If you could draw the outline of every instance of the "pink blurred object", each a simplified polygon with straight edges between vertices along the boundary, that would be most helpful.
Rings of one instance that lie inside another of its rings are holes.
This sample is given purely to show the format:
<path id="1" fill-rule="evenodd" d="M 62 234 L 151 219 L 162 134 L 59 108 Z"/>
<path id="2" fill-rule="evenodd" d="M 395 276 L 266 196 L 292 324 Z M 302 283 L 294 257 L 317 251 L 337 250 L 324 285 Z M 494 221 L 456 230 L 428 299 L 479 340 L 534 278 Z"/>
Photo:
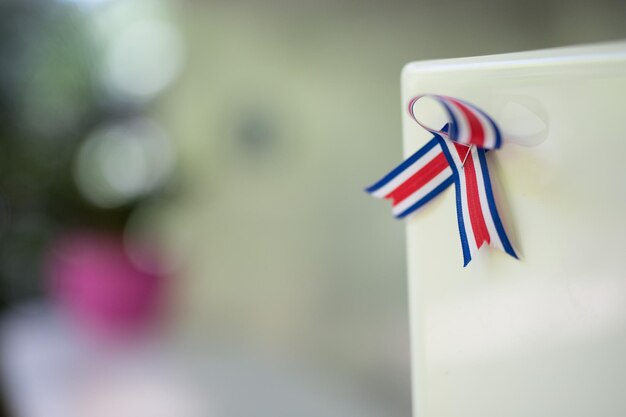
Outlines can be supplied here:
<path id="1" fill-rule="evenodd" d="M 159 261 L 155 251 L 150 250 L 145 246 L 125 242 L 121 236 L 97 232 L 83 232 L 67 233 L 53 242 L 45 271 L 51 285 L 52 296 L 70 316 L 72 320 L 97 336 L 111 338 L 125 338 L 147 330 L 156 320 L 163 308 L 164 282 L 164 275 L 160 270 Z"/>

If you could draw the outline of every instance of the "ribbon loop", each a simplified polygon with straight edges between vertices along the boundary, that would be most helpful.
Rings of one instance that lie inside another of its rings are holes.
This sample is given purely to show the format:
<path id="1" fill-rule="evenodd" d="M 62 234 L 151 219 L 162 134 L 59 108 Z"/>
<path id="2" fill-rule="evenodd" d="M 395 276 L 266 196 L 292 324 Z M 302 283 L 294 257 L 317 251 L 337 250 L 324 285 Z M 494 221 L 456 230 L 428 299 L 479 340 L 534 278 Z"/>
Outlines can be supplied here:
<path id="1" fill-rule="evenodd" d="M 484 111 L 472 104 L 457 98 L 443 95 L 427 94 L 423 94 L 415 97 L 409 101 L 408 108 L 409 113 L 413 119 L 423 128 L 432 133 L 453 141 L 469 146 L 473 145 L 483 149 L 492 149 L 499 148 L 502 143 L 501 135 L 500 131 L 495 123 Z M 448 131 L 434 129 L 426 125 L 416 117 L 414 109 L 416 102 L 425 97 L 431 98 L 441 104 L 446 111 L 449 119 L 449 127 Z"/>
<path id="2" fill-rule="evenodd" d="M 487 150 L 499 147 L 501 142 L 499 129 L 491 118 L 475 106 L 459 99 L 446 96 L 432 95 L 421 95 L 409 100 L 409 113 L 418 124 L 433 134 L 433 138 L 421 148 L 375 184 L 365 190 L 376 198 L 392 199 L 393 213 L 397 218 L 406 217 L 434 198 L 451 185 L 455 184 L 457 219 L 463 254 L 464 267 L 470 262 L 474 254 L 485 244 L 496 247 L 516 258 L 518 257 L 509 240 L 500 217 L 495 200 L 486 158 Z M 421 98 L 427 96 L 434 98 L 447 109 L 451 121 L 439 130 L 433 129 L 422 124 L 414 114 L 414 105 Z"/>

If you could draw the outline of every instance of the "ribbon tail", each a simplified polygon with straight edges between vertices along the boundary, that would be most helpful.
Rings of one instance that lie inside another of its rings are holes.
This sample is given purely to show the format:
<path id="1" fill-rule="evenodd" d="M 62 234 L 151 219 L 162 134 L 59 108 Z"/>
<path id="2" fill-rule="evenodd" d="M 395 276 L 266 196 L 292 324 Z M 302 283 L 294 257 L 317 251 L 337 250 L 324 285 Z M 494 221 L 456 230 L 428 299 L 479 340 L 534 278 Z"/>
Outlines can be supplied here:
<path id="1" fill-rule="evenodd" d="M 440 144 L 453 170 L 453 175 L 456 193 L 457 218 L 464 262 L 465 267 L 471 261 L 475 253 L 486 243 L 502 250 L 512 256 L 517 257 L 504 228 L 496 205 L 484 149 L 474 146 L 470 148 L 466 146 L 441 138 Z M 465 158 L 465 164 L 461 163 Z"/>
<path id="2" fill-rule="evenodd" d="M 453 184 L 453 172 L 439 143 L 439 136 L 435 135 L 432 139 L 416 152 L 376 183 L 369 187 L 365 191 L 377 198 L 390 199 L 393 205 L 392 211 L 395 217 L 402 218 L 412 213 L 430 201 Z"/>
<path id="3" fill-rule="evenodd" d="M 490 229 L 490 233 L 493 237 L 490 245 L 498 248 L 518 260 L 519 258 L 511 243 L 499 214 L 494 196 L 488 165 L 486 158 L 486 150 L 477 148 L 475 165 L 477 173 L 477 178 L 479 178 L 479 186 L 484 190 L 486 202 L 489 210 L 483 210 L 487 216 L 491 216 L 491 222 L 496 232 Z M 484 204 L 481 198 L 481 205 Z"/>

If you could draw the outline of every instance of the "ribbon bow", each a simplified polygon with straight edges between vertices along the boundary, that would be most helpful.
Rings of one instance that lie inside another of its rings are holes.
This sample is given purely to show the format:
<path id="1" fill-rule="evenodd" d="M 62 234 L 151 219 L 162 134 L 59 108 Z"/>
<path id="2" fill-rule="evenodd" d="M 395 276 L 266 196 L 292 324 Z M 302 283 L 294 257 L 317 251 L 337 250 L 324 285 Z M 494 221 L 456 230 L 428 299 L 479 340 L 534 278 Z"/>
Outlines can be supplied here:
<path id="1" fill-rule="evenodd" d="M 457 218 L 465 267 L 471 261 L 474 254 L 485 244 L 498 248 L 516 258 L 518 258 L 508 238 L 499 215 L 494 198 L 486 156 L 487 150 L 499 148 L 502 143 L 501 134 L 496 124 L 484 111 L 469 103 L 453 97 L 438 95 L 420 95 L 410 100 L 408 107 L 409 114 L 421 126 L 433 134 L 433 138 L 379 181 L 365 190 L 375 197 L 392 200 L 394 217 L 403 218 L 412 213 L 441 193 L 452 184 L 455 184 L 456 196 Z M 433 98 L 445 108 L 450 120 L 441 130 L 432 129 L 419 121 L 414 112 L 415 102 L 424 97 Z"/>

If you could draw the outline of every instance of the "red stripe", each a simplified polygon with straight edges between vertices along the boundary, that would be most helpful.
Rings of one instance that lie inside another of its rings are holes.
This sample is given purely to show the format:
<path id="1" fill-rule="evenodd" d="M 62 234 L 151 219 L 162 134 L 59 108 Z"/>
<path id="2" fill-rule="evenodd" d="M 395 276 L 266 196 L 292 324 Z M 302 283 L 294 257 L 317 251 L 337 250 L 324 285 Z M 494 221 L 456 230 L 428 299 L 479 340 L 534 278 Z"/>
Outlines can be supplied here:
<path id="1" fill-rule="evenodd" d="M 468 143 L 481 147 L 484 145 L 485 133 L 481 124 L 479 120 L 474 113 L 472 109 L 468 108 L 468 106 L 461 102 L 457 100 L 452 100 L 460 109 L 467 119 L 469 124 L 470 129 L 470 133 L 468 139 Z"/>
<path id="2" fill-rule="evenodd" d="M 394 206 L 398 204 L 413 193 L 421 188 L 428 183 L 445 169 L 448 165 L 448 163 L 443 152 L 439 154 L 423 167 L 385 197 L 387 199 L 392 199 Z"/>
<path id="3" fill-rule="evenodd" d="M 470 153 L 466 160 L 465 164 L 462 169 L 461 175 L 464 175 L 466 184 L 466 194 L 470 220 L 476 243 L 478 249 L 481 247 L 483 242 L 490 243 L 490 236 L 484 219 L 478 190 L 478 186 L 473 155 Z M 463 158 L 469 149 L 469 147 L 454 143 L 459 157 Z"/>

